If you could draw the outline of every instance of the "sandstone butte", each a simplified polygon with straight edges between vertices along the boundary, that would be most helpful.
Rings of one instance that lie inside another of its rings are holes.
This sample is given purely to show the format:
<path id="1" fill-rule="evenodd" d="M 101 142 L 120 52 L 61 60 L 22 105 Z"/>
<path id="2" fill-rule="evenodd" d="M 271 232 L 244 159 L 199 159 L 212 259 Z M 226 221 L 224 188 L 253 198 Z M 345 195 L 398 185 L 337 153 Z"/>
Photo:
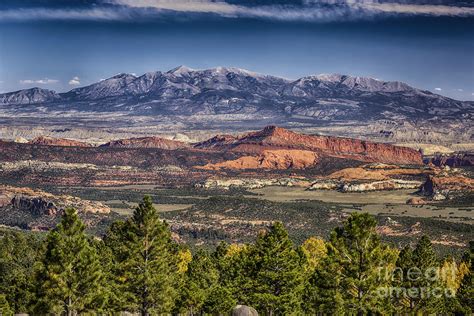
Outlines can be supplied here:
<path id="1" fill-rule="evenodd" d="M 122 139 L 109 142 L 100 146 L 101 147 L 124 148 L 155 148 L 171 150 L 180 149 L 190 147 L 190 144 L 184 142 L 178 141 L 157 137 L 142 137 L 138 138 Z"/>
<path id="2" fill-rule="evenodd" d="M 39 136 L 30 141 L 29 144 L 39 145 L 52 146 L 74 147 L 92 147 L 92 145 L 88 143 L 69 139 L 60 138 L 56 138 L 44 136 Z"/>
<path id="3" fill-rule="evenodd" d="M 293 169 L 303 169 L 312 166 L 318 162 L 318 157 L 315 152 L 303 150 L 286 150 L 282 149 L 280 150 L 264 150 L 259 156 L 246 156 L 235 159 L 213 164 L 208 164 L 204 166 L 200 166 L 195 168 L 206 170 L 235 169 L 273 169 L 284 170 L 292 168 Z"/>
<path id="4" fill-rule="evenodd" d="M 423 164 L 421 153 L 415 149 L 387 144 L 377 143 L 356 139 L 335 137 L 331 136 L 317 136 L 301 134 L 282 128 L 274 126 L 267 126 L 263 130 L 236 137 L 228 135 L 218 135 L 206 141 L 196 144 L 194 148 L 221 150 L 228 150 L 241 152 L 258 154 L 265 150 L 278 149 L 280 148 L 313 151 L 324 155 L 336 157 L 353 159 L 362 161 L 401 164 L 414 164 L 419 165 Z"/>

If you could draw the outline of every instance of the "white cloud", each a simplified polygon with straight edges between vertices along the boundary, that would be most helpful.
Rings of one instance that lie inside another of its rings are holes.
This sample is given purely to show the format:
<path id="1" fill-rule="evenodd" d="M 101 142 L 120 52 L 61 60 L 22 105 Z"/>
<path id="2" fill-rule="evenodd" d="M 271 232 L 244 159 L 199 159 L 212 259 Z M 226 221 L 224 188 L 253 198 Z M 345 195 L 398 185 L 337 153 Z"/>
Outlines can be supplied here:
<path id="1" fill-rule="evenodd" d="M 82 84 L 80 82 L 80 78 L 77 76 L 73 77 L 69 82 L 68 81 L 69 85 L 78 85 Z"/>
<path id="2" fill-rule="evenodd" d="M 168 10 L 184 12 L 216 13 L 223 14 L 236 14 L 244 7 L 241 6 L 230 4 L 223 1 L 195 0 L 121 0 L 110 0 L 110 2 L 131 7 L 142 8 L 153 8 L 161 10 Z"/>
<path id="3" fill-rule="evenodd" d="M 319 22 L 371 18 L 378 15 L 392 15 L 396 14 L 411 15 L 452 16 L 474 16 L 474 7 L 466 7 L 450 5 L 432 4 L 407 4 L 402 1 L 389 3 L 378 0 L 306 0 L 303 5 L 267 5 L 247 6 L 231 4 L 224 1 L 198 0 L 103 0 L 112 6 L 75 9 L 55 9 L 39 8 L 0 10 L 0 20 L 49 20 L 53 19 L 60 20 L 126 20 L 135 21 L 139 18 L 156 18 L 163 14 L 171 12 L 192 13 L 209 13 L 227 17 L 244 17 L 291 21 L 306 21 Z"/>
<path id="4" fill-rule="evenodd" d="M 463 92 L 465 90 L 461 89 L 457 89 L 458 92 Z"/>
<path id="5" fill-rule="evenodd" d="M 355 5 L 361 8 L 381 12 L 388 13 L 418 15 L 446 16 L 467 16 L 474 15 L 474 8 L 470 7 L 463 7 L 440 5 L 426 5 L 395 3 L 379 3 L 377 2 L 371 3 L 365 0 L 363 4 Z"/>
<path id="6" fill-rule="evenodd" d="M 41 84 L 48 84 L 57 83 L 58 81 L 59 80 L 45 78 L 45 79 L 36 80 L 36 83 Z"/>
<path id="7" fill-rule="evenodd" d="M 284 6 L 275 5 L 255 6 L 251 7 L 239 5 L 235 5 L 222 1 L 199 0 L 109 0 L 109 2 L 134 8 L 154 8 L 158 10 L 167 10 L 181 12 L 212 13 L 227 16 L 237 16 L 265 18 L 284 20 L 329 20 L 343 18 L 348 18 L 365 17 L 380 13 L 397 14 L 422 15 L 445 16 L 470 16 L 474 15 L 474 8 L 470 7 L 460 7 L 456 6 L 396 3 L 381 3 L 377 0 L 304 0 L 305 6 Z"/>
<path id="8" fill-rule="evenodd" d="M 45 78 L 43 79 L 33 80 L 29 79 L 19 80 L 20 84 L 53 84 L 59 82 L 58 80 L 54 79 Z"/>
<path id="9" fill-rule="evenodd" d="M 463 16 L 474 15 L 474 8 L 470 7 L 463 7 L 440 5 L 428 5 L 397 3 L 381 3 L 376 0 L 309 0 L 305 1 L 305 6 L 284 7 L 276 5 L 255 6 L 251 7 L 230 4 L 223 1 L 197 0 L 108 0 L 109 2 L 136 8 L 154 8 L 160 10 L 168 10 L 182 12 L 211 13 L 232 16 L 244 16 L 270 18 L 289 20 L 310 20 L 324 18 L 339 17 L 348 11 L 358 11 L 355 13 L 363 15 L 371 12 L 376 13 L 416 14 L 442 16 Z"/>
<path id="10" fill-rule="evenodd" d="M 442 88 L 436 87 L 438 88 L 433 89 L 437 91 L 442 91 Z"/>
<path id="11" fill-rule="evenodd" d="M 0 10 L 0 21 L 35 20 L 122 20 L 126 19 L 128 14 L 124 10 L 113 8 L 104 9 L 106 8 L 68 9 L 54 9 L 37 8 L 33 9 L 20 9 Z"/>

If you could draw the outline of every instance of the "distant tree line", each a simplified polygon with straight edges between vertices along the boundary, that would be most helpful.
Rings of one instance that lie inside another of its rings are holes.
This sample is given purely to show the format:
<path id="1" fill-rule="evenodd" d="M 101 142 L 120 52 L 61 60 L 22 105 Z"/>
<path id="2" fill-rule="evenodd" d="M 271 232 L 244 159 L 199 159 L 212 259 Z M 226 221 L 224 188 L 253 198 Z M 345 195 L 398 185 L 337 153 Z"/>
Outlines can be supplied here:
<path id="1" fill-rule="evenodd" d="M 414 248 L 406 247 L 400 250 L 382 242 L 376 232 L 376 220 L 368 214 L 353 213 L 341 227 L 335 229 L 326 241 L 316 237 L 309 238 L 300 246 L 294 245 L 283 225 L 278 222 L 258 234 L 254 243 L 242 245 L 221 243 L 213 252 L 199 250 L 193 254 L 186 246 L 174 242 L 168 224 L 161 220 L 149 197 L 145 197 L 128 220 L 114 222 L 101 240 L 85 234 L 85 227 L 74 209 L 66 209 L 60 223 L 43 238 L 22 232 L 6 231 L 0 239 L 0 316 L 17 313 L 75 315 L 80 314 L 110 314 L 125 311 L 147 315 L 170 314 L 197 315 L 227 315 L 236 304 L 250 305 L 263 315 L 369 314 L 445 314 L 468 315 L 474 310 L 473 275 L 473 244 L 461 260 L 457 261 L 452 258 L 438 259 L 428 238 L 423 236 Z"/>

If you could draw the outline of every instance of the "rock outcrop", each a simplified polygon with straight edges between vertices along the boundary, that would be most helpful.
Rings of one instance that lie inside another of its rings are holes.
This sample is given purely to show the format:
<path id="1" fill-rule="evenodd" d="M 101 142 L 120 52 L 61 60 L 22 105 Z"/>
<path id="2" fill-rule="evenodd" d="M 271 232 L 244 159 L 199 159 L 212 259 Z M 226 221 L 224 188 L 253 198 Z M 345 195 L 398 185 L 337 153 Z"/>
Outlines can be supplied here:
<path id="1" fill-rule="evenodd" d="M 117 140 L 109 142 L 100 146 L 101 147 L 126 148 L 155 148 L 171 150 L 180 149 L 190 147 L 189 144 L 181 141 L 173 140 L 157 137 L 141 137 L 139 138 L 134 138 Z"/>
<path id="2" fill-rule="evenodd" d="M 30 144 L 39 145 L 53 146 L 74 147 L 92 147 L 92 145 L 88 143 L 69 139 L 57 138 L 50 137 L 44 136 L 40 136 L 35 138 L 29 142 Z"/>
<path id="3" fill-rule="evenodd" d="M 393 177 L 400 176 L 419 176 L 429 172 L 424 170 L 420 168 L 397 168 L 381 169 L 377 168 L 375 169 L 365 166 L 360 167 L 352 168 L 347 168 L 336 171 L 329 175 L 328 178 L 332 179 L 336 179 L 344 181 L 360 181 L 364 180 L 367 181 L 388 180 Z"/>
<path id="4" fill-rule="evenodd" d="M 237 170 L 252 169 L 274 169 L 278 170 L 295 169 L 304 169 L 313 166 L 318 162 L 318 158 L 317 154 L 311 151 L 301 150 L 266 150 L 257 156 L 245 156 L 237 159 L 196 167 L 197 168 L 207 170 L 233 169 Z"/>
<path id="5" fill-rule="evenodd" d="M 341 192 L 362 192 L 373 191 L 386 190 L 409 189 L 418 189 L 423 183 L 420 181 L 413 181 L 394 179 L 390 179 L 392 180 L 379 181 L 364 183 L 354 183 L 344 184 L 341 188 Z"/>
<path id="6" fill-rule="evenodd" d="M 234 316 L 258 316 L 258 312 L 253 308 L 249 306 L 243 305 L 238 305 L 232 310 L 231 315 Z"/>
<path id="7" fill-rule="evenodd" d="M 442 167 L 446 166 L 453 167 L 474 166 L 474 153 L 456 153 L 458 154 L 446 155 L 437 155 L 430 158 L 425 159 L 425 163 L 436 165 L 434 166 Z"/>
<path id="8" fill-rule="evenodd" d="M 34 215 L 39 216 L 43 215 L 54 216 L 58 213 L 59 210 L 53 202 L 47 201 L 40 197 L 36 197 L 30 198 L 23 196 L 15 196 L 11 201 L 11 205 L 15 208 L 21 211 L 27 212 Z"/>
<path id="9" fill-rule="evenodd" d="M 256 189 L 265 187 L 269 186 L 302 187 L 307 187 L 311 184 L 307 179 L 293 178 L 262 179 L 250 178 L 224 179 L 215 179 L 211 178 L 197 184 L 194 186 L 198 188 L 209 189 L 223 189 L 227 190 L 233 188 Z"/>
<path id="10" fill-rule="evenodd" d="M 68 207 L 72 207 L 83 213 L 99 213 L 106 214 L 111 212 L 110 208 L 102 203 L 95 201 L 86 200 L 76 197 L 68 195 L 55 195 L 44 191 L 27 188 L 21 188 L 3 185 L 0 185 L 0 195 L 2 201 L 10 199 L 10 203 L 3 203 L 4 206 L 9 204 L 16 209 L 24 211 L 30 211 L 36 215 L 54 215 L 59 211 Z"/>
<path id="11" fill-rule="evenodd" d="M 343 184 L 339 181 L 329 180 L 325 179 L 321 179 L 314 182 L 306 189 L 309 190 L 335 190 L 340 188 Z"/>
<path id="12" fill-rule="evenodd" d="M 236 137 L 225 135 L 217 136 L 206 141 L 195 145 L 196 148 L 202 148 L 223 149 L 241 152 L 248 152 L 257 153 L 263 150 L 280 148 L 295 149 L 314 151 L 326 155 L 353 159 L 362 161 L 388 163 L 401 164 L 422 164 L 422 156 L 420 152 L 414 149 L 387 144 L 370 142 L 357 139 L 343 138 L 327 136 L 315 136 L 296 133 L 286 129 L 273 126 L 267 126 L 263 130 Z"/>
<path id="13" fill-rule="evenodd" d="M 466 177 L 460 174 L 456 175 L 434 175 L 428 176 L 427 180 L 422 186 L 420 191 L 423 195 L 431 197 L 434 200 L 443 200 L 447 198 L 451 191 L 465 191 L 474 192 L 474 179 Z"/>

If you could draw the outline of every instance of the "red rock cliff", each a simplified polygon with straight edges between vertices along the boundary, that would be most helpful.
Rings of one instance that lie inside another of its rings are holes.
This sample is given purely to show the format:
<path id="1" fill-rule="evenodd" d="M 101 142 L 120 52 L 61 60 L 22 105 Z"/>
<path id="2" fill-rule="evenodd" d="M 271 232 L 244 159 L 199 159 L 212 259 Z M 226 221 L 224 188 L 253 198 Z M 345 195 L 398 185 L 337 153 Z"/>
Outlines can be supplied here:
<path id="1" fill-rule="evenodd" d="M 403 164 L 422 164 L 422 155 L 416 150 L 409 148 L 380 143 L 369 142 L 357 139 L 333 137 L 331 136 L 314 136 L 296 133 L 283 128 L 272 126 L 267 126 L 263 130 L 247 134 L 237 138 L 227 137 L 216 137 L 205 142 L 195 145 L 199 148 L 207 148 L 224 149 L 236 151 L 257 153 L 265 149 L 278 148 L 301 149 L 315 151 L 330 156 L 349 158 L 357 160 L 388 163 Z"/>

